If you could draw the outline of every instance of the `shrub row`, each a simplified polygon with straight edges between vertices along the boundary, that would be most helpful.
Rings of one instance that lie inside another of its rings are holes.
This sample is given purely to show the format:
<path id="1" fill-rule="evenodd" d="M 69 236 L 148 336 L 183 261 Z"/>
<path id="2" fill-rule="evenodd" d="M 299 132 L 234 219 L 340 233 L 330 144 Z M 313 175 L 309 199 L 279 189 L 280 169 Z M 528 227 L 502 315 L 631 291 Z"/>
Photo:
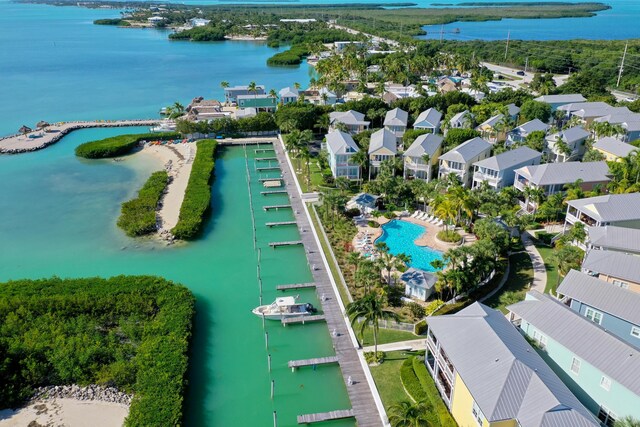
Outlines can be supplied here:
<path id="1" fill-rule="evenodd" d="M 224 29 L 211 26 L 203 26 L 201 27 L 194 27 L 194 28 L 173 33 L 169 35 L 169 39 L 174 40 L 208 41 L 220 41 L 225 40 L 225 31 Z"/>
<path id="2" fill-rule="evenodd" d="M 111 19 L 102 19 L 94 20 L 94 24 L 97 25 L 104 25 L 123 26 L 131 26 L 131 24 L 127 21 L 123 19 L 118 18 L 115 18 Z"/>
<path id="3" fill-rule="evenodd" d="M 436 237 L 440 240 L 444 242 L 453 243 L 459 243 L 462 237 L 456 231 L 452 230 L 442 230 L 437 233 Z"/>
<path id="4" fill-rule="evenodd" d="M 400 369 L 400 373 L 401 381 L 406 391 L 415 402 L 419 402 L 424 401 L 427 397 L 426 393 L 421 384 L 414 370 L 413 363 L 414 357 L 408 357 L 403 363 Z"/>
<path id="5" fill-rule="evenodd" d="M 294 45 L 287 50 L 276 54 L 271 57 L 267 59 L 267 65 L 274 66 L 278 66 L 297 65 L 301 63 L 303 58 L 310 54 L 308 47 L 305 45 Z"/>
<path id="6" fill-rule="evenodd" d="M 453 419 L 451 415 L 440 396 L 435 384 L 426 367 L 423 361 L 416 358 L 412 358 L 413 371 L 426 395 L 433 412 L 439 420 L 439 426 L 444 427 L 456 427 L 457 423 Z"/>
<path id="7" fill-rule="evenodd" d="M 124 230 L 127 235 L 133 237 L 150 233 L 156 231 L 156 210 L 161 197 L 169 181 L 168 173 L 165 171 L 157 171 L 152 174 L 138 193 L 137 197 L 122 204 L 121 213 L 116 225 Z"/>
<path id="8" fill-rule="evenodd" d="M 80 157 L 93 159 L 115 157 L 129 153 L 140 141 L 149 140 L 167 140 L 180 138 L 180 134 L 176 132 L 166 132 L 162 133 L 129 134 L 116 136 L 94 141 L 87 142 L 80 145 L 75 149 L 75 154 Z"/>
<path id="9" fill-rule="evenodd" d="M 176 238 L 188 240 L 194 238 L 200 230 L 205 218 L 209 212 L 210 208 L 211 192 L 211 184 L 214 174 L 215 162 L 214 158 L 217 144 L 216 140 L 201 140 L 197 142 L 197 149 L 196 154 L 182 204 L 180 210 L 178 222 L 171 232 Z"/>

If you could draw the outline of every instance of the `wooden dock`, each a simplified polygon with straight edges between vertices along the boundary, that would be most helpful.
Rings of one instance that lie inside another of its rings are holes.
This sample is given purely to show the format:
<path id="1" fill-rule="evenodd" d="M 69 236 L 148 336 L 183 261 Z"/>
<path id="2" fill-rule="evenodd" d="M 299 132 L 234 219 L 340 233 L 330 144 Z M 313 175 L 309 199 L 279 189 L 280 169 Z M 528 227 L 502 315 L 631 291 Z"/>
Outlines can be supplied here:
<path id="1" fill-rule="evenodd" d="M 273 190 L 269 191 L 263 191 L 259 194 L 264 195 L 271 195 L 284 194 L 288 194 L 287 190 Z"/>
<path id="2" fill-rule="evenodd" d="M 289 284 L 283 285 L 277 285 L 276 289 L 281 291 L 290 290 L 309 288 L 315 288 L 316 284 L 312 282 L 308 283 Z"/>
<path id="3" fill-rule="evenodd" d="M 272 210 L 286 209 L 290 209 L 292 208 L 291 204 L 284 204 L 280 205 L 274 205 L 264 206 L 263 208 L 265 211 Z"/>
<path id="4" fill-rule="evenodd" d="M 264 225 L 268 226 L 266 227 L 282 226 L 296 225 L 298 223 L 295 221 L 284 221 L 280 222 L 268 222 Z"/>
<path id="5" fill-rule="evenodd" d="M 327 364 L 338 363 L 339 359 L 338 356 L 328 356 L 330 357 L 313 358 L 309 359 L 297 360 L 292 360 L 288 362 L 288 366 L 293 372 L 297 368 L 309 366 L 314 366 Z"/>
<path id="6" fill-rule="evenodd" d="M 261 157 L 259 158 L 255 158 L 256 161 L 277 161 L 277 157 Z"/>
<path id="7" fill-rule="evenodd" d="M 297 420 L 298 424 L 308 424 L 320 422 L 350 418 L 355 417 L 355 413 L 353 409 L 349 409 L 347 410 L 339 410 L 321 413 L 307 414 L 297 416 Z"/>
<path id="8" fill-rule="evenodd" d="M 281 177 L 274 177 L 272 178 L 260 178 L 258 181 L 262 183 L 264 182 L 271 181 L 281 181 L 284 179 Z"/>
<path id="9" fill-rule="evenodd" d="M 303 316 L 284 318 L 281 321 L 282 325 L 286 326 L 292 324 L 302 324 L 321 321 L 326 321 L 325 315 L 310 315 L 308 316 Z"/>
<path id="10" fill-rule="evenodd" d="M 258 167 L 255 169 L 259 172 L 273 171 L 280 170 L 280 166 L 268 166 L 266 167 Z"/>
<path id="11" fill-rule="evenodd" d="M 272 248 L 276 248 L 282 246 L 289 246 L 300 245 L 304 243 L 300 240 L 296 240 L 298 241 L 290 241 L 274 242 L 270 242 L 269 244 Z"/>
<path id="12" fill-rule="evenodd" d="M 268 148 L 264 149 L 256 149 L 255 152 L 256 154 L 269 152 L 273 152 L 275 150 L 272 148 Z"/>

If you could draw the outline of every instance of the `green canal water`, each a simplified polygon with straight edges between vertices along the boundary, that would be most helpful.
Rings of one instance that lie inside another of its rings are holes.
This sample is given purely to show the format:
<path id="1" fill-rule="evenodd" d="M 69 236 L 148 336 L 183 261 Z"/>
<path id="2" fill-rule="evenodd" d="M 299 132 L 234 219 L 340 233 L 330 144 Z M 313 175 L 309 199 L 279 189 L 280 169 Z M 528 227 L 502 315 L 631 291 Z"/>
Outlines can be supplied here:
<path id="1" fill-rule="evenodd" d="M 287 360 L 334 355 L 327 326 L 322 323 L 284 328 L 277 322 L 267 320 L 268 350 L 262 321 L 249 311 L 260 303 L 260 291 L 257 276 L 258 255 L 254 247 L 247 175 L 248 163 L 255 215 L 257 247 L 261 249 L 260 261 L 264 303 L 271 302 L 277 295 L 275 285 L 311 281 L 311 274 L 302 247 L 269 249 L 270 241 L 293 240 L 299 237 L 295 227 L 265 228 L 265 221 L 293 220 L 291 211 L 264 212 L 262 205 L 287 203 L 287 197 L 280 195 L 261 196 L 259 178 L 270 174 L 255 172 L 255 147 L 247 147 L 248 162 L 243 148 L 222 148 L 216 167 L 216 180 L 212 192 L 213 213 L 200 240 L 183 245 L 166 247 L 153 242 L 127 238 L 115 225 L 121 202 L 131 197 L 152 171 L 162 167 L 155 160 L 138 155 L 129 157 L 124 162 L 80 160 L 73 155 L 73 148 L 84 141 L 135 131 L 131 129 L 78 130 L 44 151 L 0 158 L 0 280 L 47 277 L 111 276 L 121 274 L 150 274 L 162 276 L 188 286 L 197 297 L 197 311 L 186 402 L 186 424 L 192 426 L 273 426 L 273 410 L 278 412 L 278 426 L 295 426 L 297 414 L 343 409 L 351 407 L 338 366 L 300 369 L 293 374 L 287 367 Z M 300 299 L 319 305 L 314 290 L 299 290 Z M 353 420 L 325 423 L 329 426 L 354 426 Z M 275 381 L 275 397 L 270 397 L 271 379 Z M 267 354 L 272 357 L 272 372 L 268 372 Z"/>

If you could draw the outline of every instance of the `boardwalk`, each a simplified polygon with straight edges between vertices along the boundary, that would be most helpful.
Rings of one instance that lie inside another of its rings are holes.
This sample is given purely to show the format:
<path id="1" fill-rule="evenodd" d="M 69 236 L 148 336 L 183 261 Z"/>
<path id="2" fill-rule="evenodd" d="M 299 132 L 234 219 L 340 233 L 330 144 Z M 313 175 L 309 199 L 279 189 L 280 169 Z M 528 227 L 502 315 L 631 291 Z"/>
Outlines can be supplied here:
<path id="1" fill-rule="evenodd" d="M 311 315 L 307 316 L 302 316 L 294 317 L 282 318 L 281 323 L 285 326 L 291 324 L 303 324 L 321 321 L 325 321 L 326 317 L 323 315 Z"/>
<path id="2" fill-rule="evenodd" d="M 268 222 L 264 224 L 268 227 L 283 226 L 297 225 L 296 221 L 283 221 L 281 222 Z"/>
<path id="3" fill-rule="evenodd" d="M 350 337 L 348 327 L 338 301 L 339 296 L 335 294 L 327 272 L 324 266 L 322 255 L 312 232 L 301 232 L 301 237 L 307 254 L 309 265 L 316 268 L 311 268 L 318 295 L 325 295 L 324 301 L 321 302 L 328 328 L 331 333 L 333 344 L 336 354 L 339 358 L 339 363 L 345 384 L 351 379 L 352 384 L 347 386 L 347 390 L 355 418 L 359 427 L 382 426 L 382 420 L 367 380 L 365 372 L 355 347 Z M 293 206 L 294 216 L 301 230 L 309 231 L 312 227 L 309 218 L 306 214 L 301 197 L 296 190 L 291 168 L 286 160 L 282 145 L 279 141 L 274 146 L 282 168 L 286 188 L 290 190 L 290 199 Z"/>
<path id="4" fill-rule="evenodd" d="M 262 208 L 266 211 L 271 210 L 288 209 L 292 209 L 292 205 L 290 204 L 283 204 L 279 205 L 275 205 L 265 206 Z"/>
<path id="5" fill-rule="evenodd" d="M 270 242 L 269 245 L 270 247 L 275 248 L 282 246 L 291 246 L 300 245 L 304 243 L 300 240 L 295 240 L 297 241 L 290 241 L 274 242 Z"/>
<path id="6" fill-rule="evenodd" d="M 151 120 L 134 120 L 108 121 L 84 121 L 66 122 L 49 126 L 45 130 L 39 130 L 27 133 L 26 135 L 18 134 L 6 137 L 0 139 L 0 153 L 9 154 L 14 154 L 35 151 L 44 148 L 57 142 L 67 134 L 75 130 L 89 128 L 106 127 L 153 126 L 159 122 L 159 119 Z"/>
<path id="7" fill-rule="evenodd" d="M 348 418 L 357 417 L 354 412 L 351 408 L 350 410 L 340 410 L 322 413 L 299 415 L 297 419 L 298 424 L 308 424 Z M 359 427 L 361 425 L 358 423 Z"/>
<path id="8" fill-rule="evenodd" d="M 290 290 L 309 288 L 313 288 L 316 287 L 316 283 L 298 283 L 296 284 L 277 285 L 276 289 L 281 291 Z"/>
<path id="9" fill-rule="evenodd" d="M 264 191 L 259 194 L 266 196 L 267 195 L 274 195 L 283 194 L 287 194 L 287 191 L 285 190 L 272 190 L 270 191 Z"/>
<path id="10" fill-rule="evenodd" d="M 298 360 L 293 360 L 288 362 L 288 367 L 292 369 L 292 371 L 297 368 L 309 366 L 314 366 L 326 364 L 337 363 L 339 362 L 338 356 L 331 356 L 327 357 L 315 358 L 310 359 Z"/>

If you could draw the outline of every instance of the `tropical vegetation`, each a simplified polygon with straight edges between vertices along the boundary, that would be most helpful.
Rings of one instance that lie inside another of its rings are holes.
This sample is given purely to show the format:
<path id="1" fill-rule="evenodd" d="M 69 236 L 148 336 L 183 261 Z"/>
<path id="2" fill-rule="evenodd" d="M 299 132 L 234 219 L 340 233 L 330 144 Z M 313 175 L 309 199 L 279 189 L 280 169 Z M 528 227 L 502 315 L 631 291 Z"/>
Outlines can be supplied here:
<path id="1" fill-rule="evenodd" d="M 151 233 L 156 230 L 156 211 L 160 200 L 169 181 L 169 177 L 166 171 L 158 171 L 153 173 L 143 186 L 139 191 L 137 197 L 122 204 L 121 213 L 116 225 L 124 230 L 127 235 L 133 237 Z"/>
<path id="2" fill-rule="evenodd" d="M 180 138 L 180 134 L 176 132 L 164 132 L 162 133 L 130 134 L 116 136 L 94 141 L 84 143 L 76 147 L 75 152 L 76 156 L 93 159 L 116 157 L 130 153 L 140 142 L 151 140 L 168 140 Z"/>

